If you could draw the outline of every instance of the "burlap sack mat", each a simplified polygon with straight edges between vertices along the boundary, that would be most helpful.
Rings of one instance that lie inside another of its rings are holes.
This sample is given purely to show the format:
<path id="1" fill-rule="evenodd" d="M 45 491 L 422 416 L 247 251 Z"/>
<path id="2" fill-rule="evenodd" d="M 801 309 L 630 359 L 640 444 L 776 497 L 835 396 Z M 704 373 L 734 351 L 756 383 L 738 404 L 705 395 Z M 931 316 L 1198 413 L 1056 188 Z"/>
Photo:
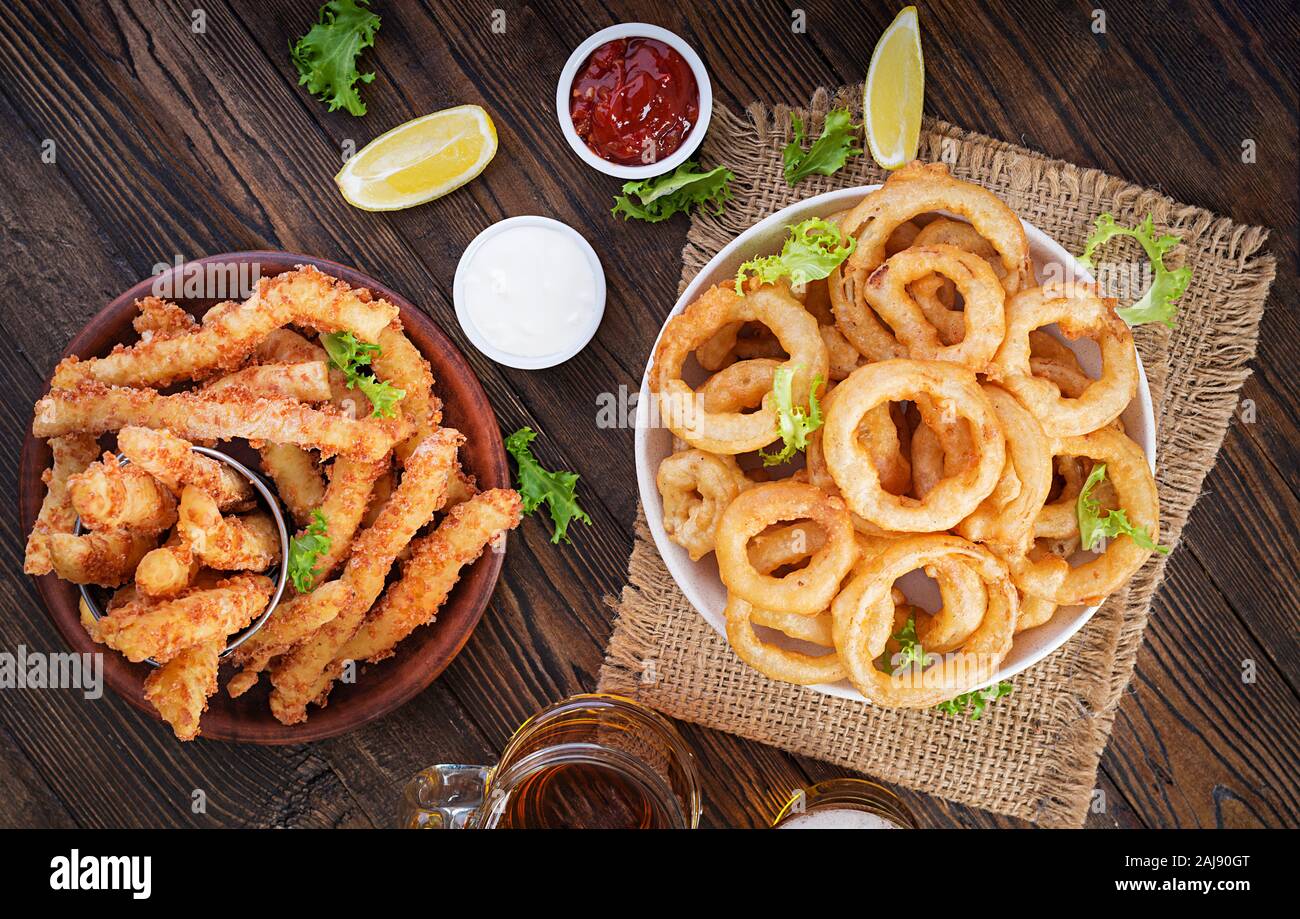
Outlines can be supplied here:
<path id="1" fill-rule="evenodd" d="M 733 733 L 948 799 L 1052 826 L 1080 826 L 1086 815 L 1098 765 L 1119 701 L 1132 673 L 1152 596 L 1162 577 L 1165 558 L 1156 554 L 1121 596 L 1114 596 L 1075 637 L 1053 655 L 1014 678 L 1015 691 L 977 721 L 925 711 L 886 710 L 769 680 L 741 663 L 675 586 L 638 514 L 636 541 L 598 687 L 631 696 L 674 717 Z M 919 158 L 947 162 L 956 176 L 991 188 L 1018 213 L 1074 252 L 1079 252 L 1096 216 L 1105 210 L 1130 227 L 1151 212 L 1158 230 L 1181 235 L 1184 243 L 1167 262 L 1190 265 L 1194 273 L 1173 334 L 1156 325 L 1141 326 L 1136 335 L 1156 402 L 1162 543 L 1174 546 L 1226 432 L 1252 355 L 1275 260 L 1259 253 L 1268 234 L 1111 177 L 931 120 L 925 126 Z M 755 105 L 743 117 L 718 106 L 700 159 L 707 165 L 725 164 L 736 173 L 735 196 L 721 216 L 699 213 L 692 221 L 683 255 L 682 287 L 721 247 L 761 218 L 794 202 L 834 188 L 881 182 L 885 175 L 864 155 L 832 177 L 815 176 L 791 190 L 783 179 L 781 149 L 790 139 L 790 108 Z M 849 105 L 860 115 L 860 87 L 830 95 L 820 89 L 803 115 L 815 138 L 828 107 Z M 1140 249 L 1106 248 L 1106 260 L 1142 260 Z M 1132 300 L 1137 291 L 1114 291 Z"/>

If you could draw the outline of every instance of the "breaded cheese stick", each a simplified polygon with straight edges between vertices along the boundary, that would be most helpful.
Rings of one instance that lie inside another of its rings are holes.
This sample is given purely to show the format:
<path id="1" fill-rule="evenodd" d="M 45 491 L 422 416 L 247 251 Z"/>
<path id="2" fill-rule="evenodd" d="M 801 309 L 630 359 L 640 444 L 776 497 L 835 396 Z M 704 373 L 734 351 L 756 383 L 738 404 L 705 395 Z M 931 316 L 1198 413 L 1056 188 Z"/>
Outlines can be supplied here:
<path id="1" fill-rule="evenodd" d="M 24 572 L 33 575 L 49 574 L 53 569 L 53 561 L 49 545 L 49 536 L 53 533 L 72 533 L 76 517 L 68 491 L 68 480 L 86 469 L 99 455 L 96 438 L 89 434 L 72 434 L 52 438 L 50 444 L 53 457 L 53 466 L 42 474 L 47 491 L 25 547 Z"/>
<path id="2" fill-rule="evenodd" d="M 224 640 L 216 639 L 184 649 L 161 667 L 153 670 L 145 679 L 144 695 L 169 725 L 179 740 L 187 741 L 199 737 L 201 715 L 208 709 L 207 699 L 217 691 L 217 677 Z"/>
<path id="3" fill-rule="evenodd" d="M 86 527 L 96 530 L 129 529 L 157 533 L 170 527 L 176 522 L 176 498 L 164 485 L 142 468 L 131 464 L 122 465 L 111 452 L 68 480 L 68 489 L 73 508 Z"/>
<path id="4" fill-rule="evenodd" d="M 209 394 L 242 390 L 253 397 L 276 399 L 289 399 L 308 403 L 329 401 L 331 394 L 328 367 L 322 360 L 287 363 L 274 363 L 254 365 L 217 378 L 204 385 L 200 391 Z"/>
<path id="5" fill-rule="evenodd" d="M 108 531 L 91 531 L 78 536 L 67 533 L 50 533 L 49 540 L 53 571 L 60 577 L 73 583 L 115 587 L 128 581 L 142 557 L 158 544 L 157 534 L 140 531 L 112 530 Z"/>
<path id="6" fill-rule="evenodd" d="M 279 560 L 281 547 L 277 528 L 270 516 L 261 511 L 241 517 L 223 517 L 214 499 L 199 487 L 188 485 L 182 493 L 176 530 L 191 552 L 209 567 L 227 571 L 241 570 L 264 571 Z"/>
<path id="7" fill-rule="evenodd" d="M 336 657 L 336 665 L 348 660 L 365 660 L 376 662 L 392 655 L 394 647 L 418 626 L 431 622 L 459 578 L 462 569 L 479 557 L 485 548 L 519 523 L 521 515 L 521 498 L 512 489 L 494 489 L 479 494 L 450 510 L 436 530 L 413 543 L 413 550 L 403 569 L 401 579 L 392 586 L 370 612 L 360 627 Z"/>
<path id="8" fill-rule="evenodd" d="M 260 455 L 262 468 L 274 481 L 278 494 L 299 526 L 304 527 L 311 523 L 313 510 L 319 507 L 324 499 L 326 491 L 325 481 L 313 455 L 308 451 L 293 445 L 270 443 L 261 448 Z"/>
<path id="9" fill-rule="evenodd" d="M 314 567 L 318 573 L 314 581 L 318 584 L 327 579 L 349 554 L 360 523 L 366 511 L 375 482 L 389 469 L 390 462 L 387 456 L 377 462 L 358 461 L 344 456 L 335 460 L 329 471 L 329 484 L 318 508 L 325 519 L 329 547 L 317 556 Z"/>
<path id="10" fill-rule="evenodd" d="M 153 296 L 147 296 L 135 301 L 134 305 L 140 312 L 132 321 L 133 328 L 141 337 L 142 341 L 170 338 L 193 332 L 199 327 L 194 317 L 176 303 Z"/>
<path id="11" fill-rule="evenodd" d="M 117 349 L 105 357 L 83 360 L 69 356 L 56 368 L 51 386 L 64 389 L 89 380 L 117 386 L 163 386 L 181 380 L 206 378 L 218 371 L 236 369 L 264 338 L 277 328 L 290 324 L 301 324 L 326 332 L 346 330 L 371 343 L 398 314 L 397 307 L 325 274 L 309 265 L 274 277 L 261 279 L 254 295 L 240 305 L 227 304 L 206 315 L 201 328 L 187 335 L 153 340 Z"/>
<path id="12" fill-rule="evenodd" d="M 374 524 L 357 537 L 340 580 L 355 590 L 354 600 L 301 645 L 277 661 L 271 672 L 272 692 L 270 700 L 273 715 L 285 725 L 305 721 L 308 703 L 325 704 L 331 686 L 343 668 L 334 665 L 335 656 L 351 637 L 383 589 L 386 578 L 396 556 L 444 503 L 448 482 L 463 435 L 452 429 L 441 429 L 428 437 L 410 456 L 401 480 Z"/>
<path id="13" fill-rule="evenodd" d="M 170 660 L 186 648 L 213 641 L 224 641 L 227 636 L 244 628 L 264 610 L 275 587 L 271 579 L 261 575 L 245 574 L 216 582 L 214 586 L 198 585 L 189 588 L 173 599 L 161 600 L 138 598 L 119 606 L 95 624 L 95 639 L 121 652 L 133 663 L 152 658 L 162 663 Z"/>
<path id="14" fill-rule="evenodd" d="M 189 442 L 167 431 L 129 425 L 118 432 L 118 448 L 134 465 L 150 473 L 178 496 L 186 484 L 197 486 L 215 499 L 222 510 L 228 510 L 254 500 L 253 489 L 249 482 L 225 464 L 192 450 Z"/>
<path id="15" fill-rule="evenodd" d="M 35 404 L 33 435 L 50 437 L 79 432 L 98 433 L 136 426 L 170 430 L 179 437 L 195 440 L 243 439 L 287 443 L 319 449 L 325 455 L 344 453 L 366 459 L 379 459 L 413 430 L 412 422 L 404 416 L 379 419 L 352 420 L 332 411 L 312 409 L 295 401 L 254 398 L 241 389 L 224 393 L 184 392 L 164 396 L 154 390 L 112 386 L 84 381 L 72 389 L 55 389 Z"/>
<path id="16" fill-rule="evenodd" d="M 159 598 L 175 596 L 192 584 L 201 566 L 201 561 L 190 549 L 178 530 L 173 530 L 163 545 L 151 550 L 142 557 L 135 570 L 134 581 L 140 593 L 150 597 Z"/>
<path id="17" fill-rule="evenodd" d="M 413 433 L 395 448 L 398 462 L 403 464 L 412 451 L 440 425 L 442 418 L 441 400 L 431 391 L 434 382 L 430 365 L 406 336 L 399 321 L 395 321 L 382 331 L 376 341 L 381 350 L 373 356 L 372 363 L 376 376 L 403 390 L 405 394 L 399 403 L 400 411 L 411 419 L 415 427 Z"/>
<path id="18" fill-rule="evenodd" d="M 355 591 L 347 581 L 337 580 L 325 584 L 308 594 L 301 594 L 277 606 L 263 626 L 233 652 L 232 661 L 243 669 L 228 682 L 227 691 L 232 698 L 240 695 L 256 684 L 259 674 L 268 667 L 273 659 L 288 652 L 313 634 L 322 626 L 336 617 L 342 609 L 354 599 Z"/>

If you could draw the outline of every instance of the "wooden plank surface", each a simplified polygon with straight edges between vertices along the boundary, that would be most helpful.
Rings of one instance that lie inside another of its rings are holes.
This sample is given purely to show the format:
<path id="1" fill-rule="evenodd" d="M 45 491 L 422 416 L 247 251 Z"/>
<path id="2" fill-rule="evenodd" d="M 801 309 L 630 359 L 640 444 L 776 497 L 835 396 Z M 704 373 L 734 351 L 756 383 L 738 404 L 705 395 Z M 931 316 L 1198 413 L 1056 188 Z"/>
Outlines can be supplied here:
<path id="1" fill-rule="evenodd" d="M 530 519 L 513 541 L 502 583 L 474 638 L 439 681 L 398 712 L 345 738 L 289 749 L 174 743 L 166 730 L 112 697 L 89 701 L 68 690 L 7 692 L 0 707 L 0 825 L 389 826 L 402 782 L 432 761 L 489 762 L 521 720 L 546 703 L 593 687 L 612 619 L 604 600 L 622 588 L 636 503 L 629 428 L 596 428 L 596 398 L 637 384 L 651 343 L 675 296 L 685 221 L 626 225 L 607 213 L 618 181 L 594 173 L 567 150 L 551 110 L 555 79 L 570 50 L 590 32 L 618 21 L 654 21 L 680 32 L 709 64 L 717 101 L 737 109 L 755 100 L 799 103 L 817 87 L 857 81 L 894 5 L 805 2 L 806 32 L 792 30 L 792 5 L 774 2 L 659 3 L 374 3 L 384 23 L 365 63 L 376 71 L 364 119 L 329 112 L 300 88 L 285 48 L 315 19 L 316 0 L 205 2 L 205 31 L 192 31 L 191 5 L 154 2 L 23 3 L 0 11 L 0 135 L 10 171 L 0 192 L 1 367 L 0 437 L 13 461 L 0 471 L 3 499 L 16 506 L 16 456 L 34 401 L 65 342 L 101 304 L 164 261 L 239 249 L 279 248 L 332 258 L 384 279 L 429 312 L 467 353 L 507 431 L 526 423 L 544 433 L 537 450 L 546 464 L 580 471 L 593 521 L 568 548 L 550 546 L 544 524 Z M 1106 32 L 1093 32 L 1092 3 L 925 3 L 926 111 L 946 120 L 1164 190 L 1175 198 L 1274 229 L 1269 248 L 1280 260 L 1255 369 L 1242 394 L 1254 411 L 1234 424 L 1154 608 L 1152 624 L 1097 781 L 1106 803 L 1089 826 L 1290 825 L 1300 824 L 1297 588 L 1300 410 L 1297 400 L 1296 10 L 1287 2 L 1106 4 Z M 461 250 L 489 222 L 521 213 L 546 213 L 580 228 L 598 247 L 610 284 L 606 318 L 593 344 L 561 368 L 532 373 L 498 367 L 467 346 L 451 311 L 451 278 Z M 384 216 L 359 212 L 341 201 L 330 182 L 347 140 L 359 145 L 413 116 L 468 101 L 486 105 L 499 126 L 501 150 L 485 175 L 436 204 Z M 706 826 L 764 826 L 792 789 L 841 771 L 714 731 L 684 726 L 705 780 Z M 14 575 L 0 594 L 0 649 L 62 650 L 29 581 Z M 1019 822 L 905 791 L 924 824 L 1009 827 Z M 10 573 L 21 570 L 22 535 L 13 516 L 4 521 L 0 552 Z M 506 32 L 492 32 L 491 8 L 506 11 Z M 1243 140 L 1255 141 L 1257 162 L 1241 162 Z M 55 162 L 41 161 L 43 142 L 54 141 Z M 1256 681 L 1242 681 L 1243 661 L 1254 661 Z"/>

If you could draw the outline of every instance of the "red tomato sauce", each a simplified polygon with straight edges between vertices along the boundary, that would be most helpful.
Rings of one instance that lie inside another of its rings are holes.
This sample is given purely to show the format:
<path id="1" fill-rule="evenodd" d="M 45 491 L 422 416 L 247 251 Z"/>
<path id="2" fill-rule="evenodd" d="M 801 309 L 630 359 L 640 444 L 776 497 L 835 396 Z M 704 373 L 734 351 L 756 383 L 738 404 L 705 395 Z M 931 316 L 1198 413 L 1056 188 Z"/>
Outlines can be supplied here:
<path id="1" fill-rule="evenodd" d="M 677 51 L 658 39 L 637 38 L 615 39 L 597 48 L 581 67 L 571 87 L 570 112 L 576 132 L 594 153 L 607 161 L 622 165 L 643 165 L 659 161 L 675 152 L 695 125 L 699 115 L 699 88 L 689 64 Z"/>

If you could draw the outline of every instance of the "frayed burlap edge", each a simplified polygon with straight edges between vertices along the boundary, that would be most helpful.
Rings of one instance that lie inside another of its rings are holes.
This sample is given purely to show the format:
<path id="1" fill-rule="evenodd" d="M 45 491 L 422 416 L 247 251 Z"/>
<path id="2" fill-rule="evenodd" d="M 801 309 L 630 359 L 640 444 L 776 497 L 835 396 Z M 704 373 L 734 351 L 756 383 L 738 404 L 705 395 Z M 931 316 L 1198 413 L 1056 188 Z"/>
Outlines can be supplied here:
<path id="1" fill-rule="evenodd" d="M 1088 810 L 1098 762 L 1135 663 L 1152 596 L 1163 576 L 1165 558 L 1156 555 L 1139 573 L 1122 596 L 1113 597 L 1069 643 L 1017 679 L 1017 692 L 980 723 L 959 722 L 925 713 L 893 713 L 766 680 L 744 666 L 683 598 L 659 558 L 639 512 L 629 575 L 599 681 L 600 689 L 630 694 L 672 715 L 853 768 L 926 792 L 1052 826 L 1078 826 Z M 1162 542 L 1174 546 L 1222 442 L 1253 352 L 1275 260 L 1260 253 L 1268 231 L 1242 225 L 1091 169 L 1082 168 L 940 122 L 927 119 L 919 158 L 946 162 L 955 175 L 990 187 L 1026 218 L 1077 252 L 1098 213 L 1109 210 L 1129 225 L 1151 212 L 1158 227 L 1184 237 L 1179 256 L 1193 266 L 1193 287 L 1184 298 L 1178 330 L 1146 326 L 1136 335 L 1152 389 L 1157 427 Z M 790 138 L 790 107 L 754 105 L 743 117 L 718 106 L 702 159 L 724 163 L 736 173 L 736 200 L 722 216 L 696 215 L 683 250 L 683 287 L 721 246 L 770 212 L 825 190 L 883 181 L 884 173 L 863 156 L 832 177 L 813 177 L 790 191 L 779 176 L 780 149 Z M 802 115 L 815 133 L 830 106 L 857 107 L 861 89 L 849 87 L 834 95 L 820 89 Z M 880 743 L 891 735 L 909 742 Z"/>

